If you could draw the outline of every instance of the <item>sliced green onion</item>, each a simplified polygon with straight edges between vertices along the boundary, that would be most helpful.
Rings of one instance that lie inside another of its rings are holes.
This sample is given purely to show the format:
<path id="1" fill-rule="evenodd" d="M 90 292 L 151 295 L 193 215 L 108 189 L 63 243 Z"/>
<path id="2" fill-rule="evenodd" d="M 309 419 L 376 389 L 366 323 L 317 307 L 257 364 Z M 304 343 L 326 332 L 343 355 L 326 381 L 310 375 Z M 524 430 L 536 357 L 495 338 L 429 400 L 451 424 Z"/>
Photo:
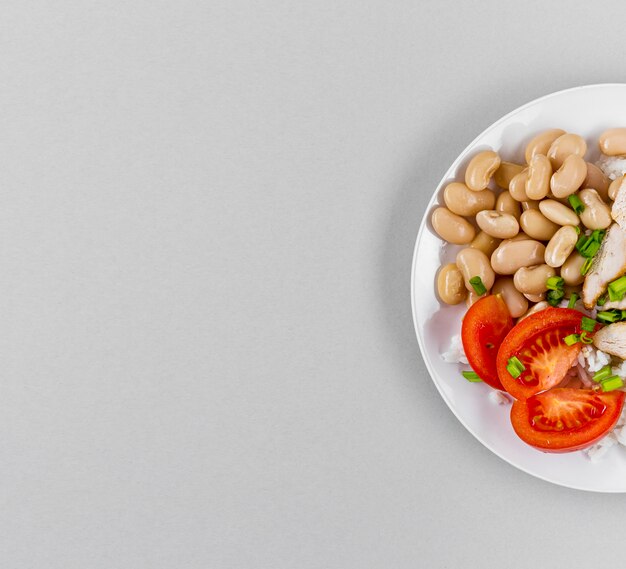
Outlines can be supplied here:
<path id="1" fill-rule="evenodd" d="M 606 295 L 602 295 L 596 302 L 597 306 L 602 306 L 606 303 L 607 299 L 607 297 Z"/>
<path id="2" fill-rule="evenodd" d="M 571 334 L 567 336 L 563 338 L 563 340 L 566 345 L 571 346 L 575 344 L 580 341 L 580 336 L 577 334 Z"/>
<path id="3" fill-rule="evenodd" d="M 582 266 L 580 270 L 581 275 L 586 275 L 591 267 L 591 266 L 593 262 L 593 258 L 587 258 Z"/>
<path id="4" fill-rule="evenodd" d="M 606 230 L 596 229 L 591 233 L 590 238 L 590 239 L 599 243 L 601 243 L 606 233 Z"/>
<path id="5" fill-rule="evenodd" d="M 564 297 L 564 292 L 561 290 L 549 290 L 546 296 L 546 299 L 549 304 L 554 307 L 557 306 Z"/>
<path id="6" fill-rule="evenodd" d="M 597 382 L 601 382 L 609 378 L 612 374 L 612 370 L 611 365 L 606 365 L 593 375 L 593 380 Z"/>
<path id="7" fill-rule="evenodd" d="M 570 296 L 568 304 L 568 308 L 573 309 L 578 299 L 578 295 L 576 293 L 572 293 Z"/>
<path id="8" fill-rule="evenodd" d="M 478 375 L 476 372 L 470 371 L 463 371 L 462 374 L 464 378 L 468 381 L 473 383 L 476 382 L 482 382 L 482 380 Z"/>
<path id="9" fill-rule="evenodd" d="M 577 235 L 580 235 L 581 234 L 581 230 L 579 226 L 574 226 L 575 232 L 576 230 Z"/>
<path id="10" fill-rule="evenodd" d="M 622 300 L 626 292 L 626 276 L 622 276 L 609 284 L 608 289 L 609 297 L 611 301 L 617 301 Z"/>
<path id="11" fill-rule="evenodd" d="M 599 242 L 594 240 L 590 239 L 579 249 L 580 254 L 585 257 L 588 258 L 595 256 L 601 246 Z"/>
<path id="12" fill-rule="evenodd" d="M 484 294 L 487 290 L 482 281 L 480 277 L 481 276 L 475 276 L 470 279 L 469 282 L 475 290 L 476 294 L 480 296 Z"/>
<path id="13" fill-rule="evenodd" d="M 582 233 L 579 237 L 575 246 L 576 250 L 580 251 L 581 248 L 585 245 L 589 238 L 589 237 L 583 234 Z"/>
<path id="14" fill-rule="evenodd" d="M 593 339 L 589 336 L 588 336 L 587 332 L 583 331 L 580 335 L 580 341 L 584 344 L 591 344 L 593 343 Z"/>
<path id="15" fill-rule="evenodd" d="M 583 316 L 581 322 L 581 329 L 585 331 L 592 332 L 593 332 L 597 323 L 596 321 L 592 319 L 585 316 Z"/>
<path id="16" fill-rule="evenodd" d="M 596 317 L 598 321 L 606 323 L 611 323 L 616 322 L 622 319 L 621 311 L 612 310 L 610 311 L 602 311 L 597 313 Z"/>
<path id="17" fill-rule="evenodd" d="M 560 290 L 563 288 L 564 282 L 563 278 L 555 276 L 554 276 L 547 278 L 546 285 L 549 290 Z"/>
<path id="18" fill-rule="evenodd" d="M 584 211 L 585 207 L 580 199 L 576 194 L 571 194 L 568 198 L 569 203 L 576 213 L 576 214 L 580 214 Z"/>
<path id="19" fill-rule="evenodd" d="M 601 387 L 603 392 L 607 392 L 615 390 L 624 386 L 623 380 L 619 376 L 615 375 L 601 382 Z"/>
<path id="20" fill-rule="evenodd" d="M 509 358 L 509 361 L 507 362 L 506 369 L 511 375 L 511 377 L 519 377 L 526 368 L 525 368 L 523 363 L 518 360 L 515 356 Z"/>

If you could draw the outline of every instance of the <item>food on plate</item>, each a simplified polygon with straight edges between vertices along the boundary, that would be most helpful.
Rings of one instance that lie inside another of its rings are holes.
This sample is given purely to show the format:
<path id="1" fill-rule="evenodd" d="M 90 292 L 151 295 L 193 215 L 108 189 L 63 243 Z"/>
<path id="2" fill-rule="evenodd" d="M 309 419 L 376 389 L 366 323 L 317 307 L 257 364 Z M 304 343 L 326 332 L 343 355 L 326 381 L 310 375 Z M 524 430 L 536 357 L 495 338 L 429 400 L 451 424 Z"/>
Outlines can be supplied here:
<path id="1" fill-rule="evenodd" d="M 614 128 L 606 131 L 601 134 L 598 141 L 601 152 L 608 156 L 621 156 L 626 155 L 626 128 Z"/>
<path id="2" fill-rule="evenodd" d="M 520 220 L 520 225 L 526 236 L 530 238 L 545 241 L 547 241 L 552 238 L 559 228 L 558 224 L 550 220 L 538 209 L 531 209 L 533 208 L 525 210 L 521 215 Z M 578 220 L 577 218 L 576 224 L 578 224 Z"/>
<path id="3" fill-rule="evenodd" d="M 529 199 L 534 200 L 540 200 L 546 197 L 550 189 L 550 184 L 553 172 L 550 160 L 547 156 L 540 154 L 535 154 L 529 163 L 527 176 L 525 184 L 525 192 Z"/>
<path id="4" fill-rule="evenodd" d="M 626 229 L 626 190 L 623 183 L 623 177 L 619 184 L 615 189 L 614 196 L 614 202 L 610 212 L 613 219 L 622 229 Z"/>
<path id="5" fill-rule="evenodd" d="M 590 162 L 587 162 L 587 175 L 580 187 L 587 188 L 592 188 L 596 189 L 603 200 L 607 201 L 609 198 L 608 190 L 611 182 L 607 175 L 596 165 Z"/>
<path id="6" fill-rule="evenodd" d="M 472 349 L 465 352 L 470 365 L 479 378 L 492 387 L 502 389 L 497 368 L 496 361 L 498 350 L 503 340 L 513 326 L 512 318 L 503 297 L 499 295 L 489 295 L 475 302 L 469 309 L 463 320 L 462 327 L 462 341 L 464 346 L 472 346 Z"/>
<path id="7" fill-rule="evenodd" d="M 587 145 L 584 139 L 579 135 L 571 133 L 566 133 L 554 140 L 548 151 L 547 156 L 550 160 L 554 170 L 558 170 L 562 165 L 566 158 L 574 154 L 583 158 L 587 150 Z"/>
<path id="8" fill-rule="evenodd" d="M 501 160 L 499 156 L 496 152 L 490 150 L 481 152 L 472 158 L 466 169 L 465 176 L 465 183 L 470 190 L 477 191 L 484 190 L 488 185 L 492 176 L 497 170 L 501 164 Z"/>
<path id="9" fill-rule="evenodd" d="M 582 293 L 583 302 L 586 308 L 591 309 L 606 291 L 609 283 L 626 273 L 626 230 L 622 229 L 615 223 L 608 230 L 597 253 L 594 257 L 589 270 L 585 277 Z"/>
<path id="10" fill-rule="evenodd" d="M 622 187 L 624 182 L 626 179 L 626 175 L 622 175 L 612 180 L 609 186 L 608 192 L 608 196 L 610 200 L 615 200 L 618 193 Z M 626 159 L 624 162 L 626 163 Z"/>
<path id="11" fill-rule="evenodd" d="M 457 244 L 468 244 L 473 240 L 476 232 L 474 227 L 467 220 L 460 216 L 443 207 L 435 209 L 431 217 L 431 222 L 434 229 L 441 238 L 450 243 Z"/>
<path id="12" fill-rule="evenodd" d="M 451 263 L 442 267 L 438 273 L 437 282 L 437 291 L 439 296 L 446 304 L 453 305 L 459 304 L 466 299 L 468 292 L 465 286 L 462 274 L 455 263 Z"/>
<path id="13" fill-rule="evenodd" d="M 522 239 L 511 239 L 503 241 L 493 252 L 490 259 L 491 266 L 496 274 L 505 275 L 513 275 L 518 270 L 523 267 L 532 266 L 543 262 L 545 255 L 545 245 L 535 240 L 525 237 Z"/>
<path id="14" fill-rule="evenodd" d="M 512 318 L 517 318 L 525 314 L 528 309 L 528 300 L 525 295 L 520 292 L 515 286 L 513 278 L 503 276 L 496 279 L 492 288 L 492 295 L 500 295 L 504 301 Z"/>
<path id="15" fill-rule="evenodd" d="M 506 391 L 518 400 L 524 400 L 537 393 L 548 390 L 561 382 L 575 362 L 582 346 L 581 341 L 568 345 L 563 339 L 574 334 L 580 334 L 582 313 L 573 309 L 549 307 L 532 315 L 516 325 L 504 339 L 497 353 L 497 368 L 500 381 Z M 511 361 L 515 362 L 519 372 L 511 373 Z M 467 350 L 470 344 L 464 344 Z"/>
<path id="16" fill-rule="evenodd" d="M 511 422 L 516 433 L 524 442 L 540 450 L 547 452 L 570 452 L 588 447 L 602 438 L 614 427 L 620 417 L 626 393 L 619 391 L 605 393 L 588 389 L 556 388 L 532 396 L 524 401 L 514 400 L 511 411 Z"/>
<path id="17" fill-rule="evenodd" d="M 616 322 L 605 327 L 597 332 L 594 336 L 594 346 L 605 353 L 615 356 L 624 360 L 626 359 L 626 322 Z"/>
<path id="18" fill-rule="evenodd" d="M 575 154 L 571 154 L 565 158 L 561 166 L 551 177 L 549 184 L 553 195 L 557 198 L 565 198 L 574 193 L 579 189 L 587 177 L 588 170 L 587 163 L 579 156 Z"/>
<path id="19" fill-rule="evenodd" d="M 609 227 L 612 222 L 611 214 L 611 210 L 608 206 L 602 199 L 596 190 L 592 189 L 583 189 L 578 193 L 578 197 L 584 207 L 579 214 L 581 222 L 589 229 L 605 229 Z"/>
<path id="20" fill-rule="evenodd" d="M 502 406 L 512 401 L 511 424 L 522 441 L 544 452 L 570 452 L 583 449 L 595 460 L 615 442 L 626 445 L 626 386 L 626 128 L 619 127 L 602 132 L 597 145 L 602 154 L 598 160 L 589 161 L 587 140 L 577 134 L 554 128 L 537 134 L 526 144 L 523 164 L 492 149 L 482 150 L 470 159 L 462 180 L 449 181 L 443 192 L 443 204 L 431 213 L 433 231 L 454 247 L 455 262 L 444 264 L 436 276 L 437 295 L 443 304 L 456 305 L 466 302 L 468 309 L 462 320 L 460 337 L 456 336 L 443 356 L 446 361 L 470 364 L 462 374 L 466 381 L 490 385 L 490 400 Z"/>
<path id="21" fill-rule="evenodd" d="M 480 229 L 489 236 L 501 239 L 507 239 L 515 237 L 519 232 L 519 223 L 514 215 L 493 210 L 484 210 L 476 213 L 476 222 Z"/>
<path id="22" fill-rule="evenodd" d="M 462 216 L 472 216 L 484 210 L 489 210 L 493 208 L 496 202 L 496 197 L 494 192 L 488 189 L 480 191 L 471 191 L 464 183 L 454 182 L 447 185 L 443 194 L 444 203 L 449 210 L 455 214 Z"/>
<path id="23" fill-rule="evenodd" d="M 511 180 L 524 169 L 524 166 L 510 162 L 501 161 L 499 168 L 494 172 L 493 178 L 497 186 L 501 188 L 508 188 Z"/>
<path id="24" fill-rule="evenodd" d="M 545 251 L 545 260 L 547 265 L 553 268 L 557 268 L 562 266 L 574 250 L 575 246 L 578 241 L 579 232 L 576 226 L 567 225 L 560 228 L 549 241 Z"/>

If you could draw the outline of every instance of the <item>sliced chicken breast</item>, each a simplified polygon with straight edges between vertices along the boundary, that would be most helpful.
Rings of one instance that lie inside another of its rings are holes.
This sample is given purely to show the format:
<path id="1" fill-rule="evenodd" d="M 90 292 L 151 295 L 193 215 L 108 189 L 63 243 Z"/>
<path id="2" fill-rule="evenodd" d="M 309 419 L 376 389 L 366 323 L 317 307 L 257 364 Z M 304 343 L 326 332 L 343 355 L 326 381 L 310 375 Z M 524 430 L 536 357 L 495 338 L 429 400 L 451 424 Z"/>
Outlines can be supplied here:
<path id="1" fill-rule="evenodd" d="M 612 218 L 618 223 L 621 228 L 626 229 L 626 178 L 625 178 L 618 190 L 612 207 L 611 214 Z"/>
<path id="2" fill-rule="evenodd" d="M 595 333 L 593 341 L 595 347 L 604 352 L 618 357 L 622 359 L 626 359 L 626 322 L 619 322 L 609 325 L 601 329 Z"/>
<path id="3" fill-rule="evenodd" d="M 583 303 L 587 309 L 592 309 L 596 303 L 597 299 L 605 292 L 609 283 L 626 273 L 626 230 L 614 223 L 609 228 L 600 248 L 594 259 L 590 270 L 585 278 L 582 294 Z"/>

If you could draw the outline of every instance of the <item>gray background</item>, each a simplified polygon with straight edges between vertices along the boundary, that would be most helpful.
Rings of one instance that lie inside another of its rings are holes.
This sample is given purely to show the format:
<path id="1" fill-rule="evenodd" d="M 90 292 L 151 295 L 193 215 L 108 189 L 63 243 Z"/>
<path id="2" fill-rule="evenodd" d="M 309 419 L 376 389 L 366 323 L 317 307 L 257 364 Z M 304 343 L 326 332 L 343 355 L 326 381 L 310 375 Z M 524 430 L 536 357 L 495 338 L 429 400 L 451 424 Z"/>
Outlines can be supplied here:
<path id="1" fill-rule="evenodd" d="M 624 515 L 624 496 L 583 493 L 554 486 L 517 471 L 483 448 L 455 419 L 433 387 L 418 351 L 410 316 L 409 273 L 416 230 L 432 190 L 453 159 L 476 134 L 506 112 L 538 96 L 573 85 L 626 80 L 620 24 L 626 12 L 621 2 L 503 2 L 399 1 L 156 1 L 137 2 L 3 2 L 0 8 L 0 363 L 0 567 L 9 569 L 138 568 L 336 568 L 579 567 L 615 563 Z"/>

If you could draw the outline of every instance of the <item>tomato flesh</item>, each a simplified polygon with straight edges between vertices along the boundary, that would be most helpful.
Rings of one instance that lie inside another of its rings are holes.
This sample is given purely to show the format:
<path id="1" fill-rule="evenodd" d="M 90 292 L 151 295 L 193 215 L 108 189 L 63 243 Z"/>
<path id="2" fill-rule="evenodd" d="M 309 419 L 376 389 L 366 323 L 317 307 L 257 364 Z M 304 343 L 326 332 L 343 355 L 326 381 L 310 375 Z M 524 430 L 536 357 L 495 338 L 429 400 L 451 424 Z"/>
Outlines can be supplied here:
<path id="1" fill-rule="evenodd" d="M 608 433 L 615 425 L 621 414 L 626 393 L 619 391 L 605 393 L 586 389 L 554 388 L 548 391 L 531 396 L 525 401 L 514 401 L 511 411 L 511 421 L 516 434 L 526 443 L 545 452 L 559 453 L 580 450 L 592 445 Z"/>
<path id="2" fill-rule="evenodd" d="M 581 349 L 580 342 L 569 346 L 563 341 L 567 335 L 580 333 L 580 326 L 583 314 L 575 310 L 558 308 L 547 308 L 519 322 L 507 335 L 500 347 L 497 357 L 497 368 L 500 381 L 507 392 L 517 399 L 524 400 L 533 395 L 558 385 L 575 362 Z M 526 369 L 517 377 L 513 377 L 507 369 L 507 365 L 511 357 L 517 357 Z"/>
<path id="3" fill-rule="evenodd" d="M 504 301 L 500 295 L 490 295 L 480 299 L 472 305 L 464 317 L 462 327 L 462 343 L 469 363 L 474 371 L 480 376 L 483 381 L 495 389 L 504 390 L 499 378 L 496 362 L 497 353 L 501 343 L 513 326 L 511 315 Z"/>

